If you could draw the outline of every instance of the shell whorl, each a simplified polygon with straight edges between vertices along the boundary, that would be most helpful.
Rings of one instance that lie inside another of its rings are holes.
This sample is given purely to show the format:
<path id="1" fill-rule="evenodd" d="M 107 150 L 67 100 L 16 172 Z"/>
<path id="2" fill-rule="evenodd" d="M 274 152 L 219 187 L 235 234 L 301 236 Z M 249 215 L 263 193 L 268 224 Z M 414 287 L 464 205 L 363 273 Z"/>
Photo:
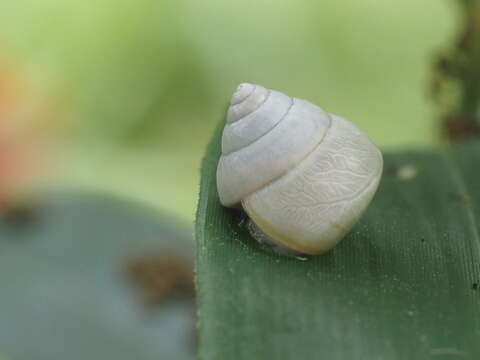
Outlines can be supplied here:
<path id="1" fill-rule="evenodd" d="M 227 155 L 249 145 L 268 132 L 283 119 L 293 105 L 294 100 L 284 94 L 272 90 L 268 90 L 263 87 L 249 84 L 241 84 L 232 97 L 232 103 L 228 111 L 227 120 L 227 125 L 225 126 L 222 138 L 222 154 Z M 254 89 L 250 89 L 253 85 Z"/>
<path id="2" fill-rule="evenodd" d="M 234 206 L 247 196 L 274 181 L 293 168 L 321 142 L 331 124 L 331 119 L 330 115 L 317 106 L 307 101 L 290 97 L 280 92 L 269 90 L 257 85 L 241 84 L 232 97 L 231 104 L 227 116 L 227 123 L 224 129 L 222 139 L 222 154 L 217 171 L 217 186 L 222 204 L 229 206 Z"/>
<path id="3" fill-rule="evenodd" d="M 231 105 L 228 111 L 227 118 L 227 123 L 233 123 L 241 119 L 254 111 L 261 106 L 264 101 L 268 98 L 269 92 L 268 90 L 261 86 L 246 83 L 242 83 L 237 88 L 231 99 Z"/>

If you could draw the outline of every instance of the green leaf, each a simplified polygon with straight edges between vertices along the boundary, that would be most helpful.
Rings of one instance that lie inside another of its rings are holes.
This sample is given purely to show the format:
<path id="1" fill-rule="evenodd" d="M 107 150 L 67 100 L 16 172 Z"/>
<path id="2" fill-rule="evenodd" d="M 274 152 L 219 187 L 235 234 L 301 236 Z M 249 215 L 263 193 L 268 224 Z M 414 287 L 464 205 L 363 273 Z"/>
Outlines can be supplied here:
<path id="1" fill-rule="evenodd" d="M 0 359 L 25 360 L 81 360 L 86 359 L 113 360 L 151 360 L 162 359 L 189 360 L 194 358 L 192 330 L 194 322 L 192 304 L 188 301 L 172 301 L 157 307 L 145 307 L 143 292 L 127 277 L 127 268 L 131 261 L 146 256 L 155 256 L 192 261 L 193 248 L 188 229 L 172 219 L 142 206 L 113 198 L 85 193 L 59 193 L 46 196 L 39 196 L 33 207 L 25 207 L 0 219 Z"/>
<path id="2" fill-rule="evenodd" d="M 441 359 L 460 358 L 477 359 L 480 355 L 480 240 L 477 219 L 480 214 L 480 174 L 477 170 L 480 159 L 480 144 L 472 143 L 452 150 L 391 153 L 385 155 L 385 171 L 379 190 L 367 212 L 346 238 L 328 254 L 303 261 L 284 257 L 265 251 L 250 236 L 244 225 L 244 213 L 221 207 L 218 199 L 215 180 L 216 165 L 219 157 L 221 129 L 218 129 L 210 145 L 203 164 L 201 192 L 197 218 L 197 281 L 201 359 L 369 359 Z"/>

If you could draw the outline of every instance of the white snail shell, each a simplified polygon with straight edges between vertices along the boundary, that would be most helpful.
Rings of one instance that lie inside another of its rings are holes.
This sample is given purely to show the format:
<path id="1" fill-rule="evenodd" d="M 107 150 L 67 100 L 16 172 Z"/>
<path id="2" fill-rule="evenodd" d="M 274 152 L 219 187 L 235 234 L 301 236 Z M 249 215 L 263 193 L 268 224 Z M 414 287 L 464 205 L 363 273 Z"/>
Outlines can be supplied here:
<path id="1" fill-rule="evenodd" d="M 222 138 L 222 153 L 217 170 L 217 186 L 221 203 L 225 206 L 236 207 L 240 204 L 259 229 L 274 243 L 296 252 L 308 254 L 321 254 L 335 246 L 358 220 L 374 196 L 381 177 L 383 162 L 381 153 L 368 137 L 355 126 L 341 117 L 328 113 L 308 101 L 290 97 L 277 91 L 268 90 L 261 86 L 244 83 L 239 86 L 232 97 Z"/>

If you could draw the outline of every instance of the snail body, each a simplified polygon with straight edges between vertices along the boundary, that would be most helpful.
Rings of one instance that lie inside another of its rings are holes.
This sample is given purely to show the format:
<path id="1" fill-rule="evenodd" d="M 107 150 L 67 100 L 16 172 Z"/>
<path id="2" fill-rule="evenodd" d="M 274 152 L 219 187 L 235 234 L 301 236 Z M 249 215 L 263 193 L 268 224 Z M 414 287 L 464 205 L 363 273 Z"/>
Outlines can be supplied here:
<path id="1" fill-rule="evenodd" d="M 319 107 L 305 100 L 290 97 L 282 93 L 259 86 L 245 83 L 240 85 L 232 97 L 222 138 L 222 151 L 217 170 L 217 187 L 221 203 L 229 208 L 241 205 L 252 221 L 273 243 L 298 253 L 311 254 L 322 254 L 336 245 L 358 220 L 374 196 L 381 177 L 383 162 L 381 153 L 365 134 L 351 123 L 338 116 L 326 112 Z"/>

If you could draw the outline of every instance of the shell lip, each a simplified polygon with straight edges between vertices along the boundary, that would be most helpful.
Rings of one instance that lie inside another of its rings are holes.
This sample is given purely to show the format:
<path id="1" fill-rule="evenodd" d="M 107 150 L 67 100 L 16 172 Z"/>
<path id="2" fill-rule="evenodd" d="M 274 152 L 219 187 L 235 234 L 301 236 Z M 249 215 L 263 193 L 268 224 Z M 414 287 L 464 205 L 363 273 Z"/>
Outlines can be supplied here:
<path id="1" fill-rule="evenodd" d="M 309 255 L 307 256 L 323 255 L 332 249 L 336 244 L 332 246 L 327 246 L 309 245 L 284 236 L 274 229 L 272 225 L 265 221 L 251 208 L 247 204 L 243 199 L 241 205 L 243 209 L 248 216 L 250 220 L 261 234 L 272 243 L 283 248 L 291 253 L 295 253 L 298 255 Z M 254 236 L 257 241 L 260 240 Z M 337 242 L 337 243 L 341 240 L 342 236 Z"/>

